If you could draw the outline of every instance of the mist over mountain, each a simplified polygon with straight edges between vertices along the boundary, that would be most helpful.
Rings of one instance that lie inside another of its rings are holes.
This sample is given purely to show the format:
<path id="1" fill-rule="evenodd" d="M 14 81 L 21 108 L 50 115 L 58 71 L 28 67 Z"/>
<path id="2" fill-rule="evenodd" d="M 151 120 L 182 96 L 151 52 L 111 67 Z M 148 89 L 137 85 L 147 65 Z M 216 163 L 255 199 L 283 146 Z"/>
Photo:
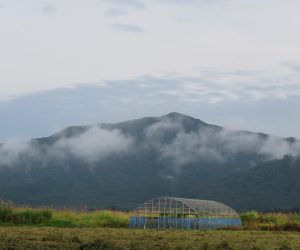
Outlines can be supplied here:
<path id="1" fill-rule="evenodd" d="M 64 206 L 79 207 L 133 209 L 138 203 L 156 196 L 180 196 L 193 198 L 219 200 L 239 210 L 256 209 L 263 210 L 300 208 L 300 182 L 300 142 L 294 138 L 280 138 L 266 134 L 243 131 L 231 131 L 179 113 L 171 113 L 161 117 L 150 117 L 113 124 L 69 127 L 49 137 L 34 139 L 27 142 L 12 141 L 0 145 L 0 199 L 13 201 L 19 204 Z"/>

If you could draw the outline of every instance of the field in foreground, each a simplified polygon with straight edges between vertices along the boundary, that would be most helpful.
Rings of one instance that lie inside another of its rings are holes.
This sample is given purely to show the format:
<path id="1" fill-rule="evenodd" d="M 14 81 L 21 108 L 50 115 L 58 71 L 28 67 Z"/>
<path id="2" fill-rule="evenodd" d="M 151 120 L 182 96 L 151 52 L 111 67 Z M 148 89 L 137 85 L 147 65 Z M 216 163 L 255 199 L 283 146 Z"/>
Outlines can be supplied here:
<path id="1" fill-rule="evenodd" d="M 281 232 L 259 231 L 228 231 L 230 230 L 216 231 L 160 230 L 141 230 L 123 229 L 101 228 L 62 228 L 44 227 L 20 226 L 18 227 L 0 227 L 0 249 L 95 249 L 108 249 L 112 250 L 131 249 L 195 249 L 241 249 L 245 250 L 274 249 L 282 250 L 295 249 L 300 249 L 300 233 L 296 232 Z"/>
<path id="2" fill-rule="evenodd" d="M 70 228 L 82 227 L 97 228 L 101 227 L 118 228 L 128 228 L 129 224 L 129 218 L 132 214 L 129 212 L 102 210 L 89 211 L 85 210 L 59 209 L 44 208 L 24 207 L 18 207 L 8 203 L 4 203 L 0 201 L 0 226 L 22 226 L 22 225 Z M 239 229 L 242 230 L 253 230 L 286 231 L 296 231 L 300 232 L 300 213 L 259 213 L 255 211 L 248 211 L 240 214 L 242 225 Z"/>

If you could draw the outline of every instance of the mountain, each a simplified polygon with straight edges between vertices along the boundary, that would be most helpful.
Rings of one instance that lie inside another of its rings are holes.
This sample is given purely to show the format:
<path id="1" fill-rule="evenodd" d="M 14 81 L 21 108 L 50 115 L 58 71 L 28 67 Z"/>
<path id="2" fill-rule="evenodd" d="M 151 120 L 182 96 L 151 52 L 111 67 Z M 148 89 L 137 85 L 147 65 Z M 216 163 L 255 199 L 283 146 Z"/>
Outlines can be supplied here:
<path id="1" fill-rule="evenodd" d="M 0 199 L 13 201 L 18 204 L 98 208 L 132 209 L 145 200 L 158 196 L 177 196 L 221 201 L 239 210 L 256 209 L 260 210 L 289 209 L 300 208 L 300 156 L 300 142 L 294 138 L 280 138 L 261 133 L 254 133 L 246 131 L 231 131 L 179 113 L 171 113 L 161 117 L 150 117 L 113 124 L 103 124 L 88 126 L 76 126 L 67 128 L 49 137 L 33 139 L 28 142 L 13 142 L 0 145 Z"/>

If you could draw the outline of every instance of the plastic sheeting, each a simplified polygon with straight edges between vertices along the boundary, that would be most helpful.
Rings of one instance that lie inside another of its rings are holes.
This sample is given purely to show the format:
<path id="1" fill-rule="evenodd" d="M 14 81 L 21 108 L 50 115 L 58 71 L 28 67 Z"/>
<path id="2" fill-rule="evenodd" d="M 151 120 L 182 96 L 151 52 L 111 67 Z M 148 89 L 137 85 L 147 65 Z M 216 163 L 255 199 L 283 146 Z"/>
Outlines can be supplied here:
<path id="1" fill-rule="evenodd" d="M 170 218 L 164 217 L 154 218 L 148 217 L 150 218 L 142 217 L 130 217 L 129 227 L 134 228 L 145 228 L 168 229 L 176 228 L 183 229 L 220 229 L 230 227 L 237 227 L 242 225 L 240 218 Z"/>

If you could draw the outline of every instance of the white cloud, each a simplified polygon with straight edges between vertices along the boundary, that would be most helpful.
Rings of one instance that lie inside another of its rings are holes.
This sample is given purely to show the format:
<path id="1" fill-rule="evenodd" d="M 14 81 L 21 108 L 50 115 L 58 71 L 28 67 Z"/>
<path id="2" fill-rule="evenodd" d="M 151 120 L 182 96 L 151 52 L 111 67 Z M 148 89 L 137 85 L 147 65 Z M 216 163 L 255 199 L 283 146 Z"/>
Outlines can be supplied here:
<path id="1" fill-rule="evenodd" d="M 104 157 L 108 156 L 112 154 L 116 154 L 129 151 L 135 141 L 131 138 L 127 137 L 122 134 L 117 130 L 108 130 L 100 128 L 97 126 L 93 126 L 83 133 L 77 136 L 69 138 L 62 137 L 53 147 L 52 150 L 66 153 L 78 157 L 91 163 L 95 162 Z"/>
<path id="2" fill-rule="evenodd" d="M 96 126 L 92 126 L 82 133 L 67 138 L 64 133 L 60 134 L 58 141 L 51 145 L 42 146 L 33 141 L 34 142 L 22 142 L 19 140 L 10 140 L 0 146 L 0 166 L 14 166 L 21 163 L 23 158 L 43 161 L 52 160 L 50 161 L 57 160 L 62 161 L 70 157 L 79 159 L 91 164 L 97 162 L 97 161 L 113 154 L 117 154 L 129 152 L 132 148 L 134 144 L 134 139 L 124 135 L 117 130 L 107 130 Z"/>
<path id="3" fill-rule="evenodd" d="M 227 1 L 221 0 L 168 0 L 160 1 L 158 0 L 159 3 L 164 4 L 180 4 L 196 6 L 201 5 L 199 6 L 207 5 L 220 4 L 225 2 Z"/>
<path id="4" fill-rule="evenodd" d="M 38 157 L 39 153 L 35 150 L 33 145 L 32 144 L 28 142 L 24 142 L 18 139 L 11 139 L 4 144 L 0 145 L 0 164 L 3 165 L 9 166 L 18 163 L 22 162 L 21 158 L 25 155 L 28 157 Z"/>
<path id="5" fill-rule="evenodd" d="M 141 27 L 137 25 L 131 24 L 112 23 L 111 26 L 112 27 L 116 30 L 118 31 L 125 32 L 136 33 L 140 33 L 144 31 L 145 30 Z"/>
<path id="6" fill-rule="evenodd" d="M 287 137 L 292 136 L 299 137 L 299 125 L 300 85 L 297 85 L 297 80 L 291 76 L 278 74 L 277 76 L 261 72 L 256 74 L 255 82 L 251 75 L 239 72 L 224 71 L 220 72 L 211 70 L 209 74 L 204 70 L 193 76 L 185 77 L 174 75 L 167 75 L 158 77 L 148 76 L 123 80 L 107 80 L 100 83 L 74 85 L 73 88 L 63 88 L 51 91 L 38 92 L 30 95 L 24 95 L 13 98 L 7 97 L 0 99 L 0 119 L 2 123 L 0 134 L 0 141 L 10 137 L 20 136 L 29 138 L 49 135 L 64 127 L 79 124 L 91 124 L 103 122 L 114 122 L 147 116 L 158 116 L 174 111 L 188 114 L 206 121 L 233 129 L 241 129 L 264 132 L 270 134 Z M 14 114 L 26 114 L 26 116 L 16 115 Z M 223 74 L 223 81 L 219 81 Z"/>
<path id="7" fill-rule="evenodd" d="M 194 75 L 197 67 L 210 67 L 220 71 L 243 69 L 252 70 L 263 69 L 274 75 L 282 68 L 281 61 L 298 62 L 300 35 L 296 32 L 300 18 L 297 11 L 300 2 L 292 0 L 285 2 L 276 0 L 271 3 L 269 0 L 245 2 L 236 0 L 226 1 L 173 1 L 103 0 L 79 1 L 66 0 L 43 1 L 44 11 L 49 13 L 57 10 L 54 15 L 40 15 L 41 3 L 37 1 L 7 0 L 3 2 L 7 7 L 1 9 L 0 24 L 1 33 L 0 48 L 0 69 L 0 96 L 9 96 L 70 85 L 76 83 L 94 82 L 105 79 L 133 79 L 139 76 L 150 74 L 158 76 L 170 72 L 187 76 Z M 146 30 L 142 36 L 130 36 L 125 32 L 115 32 L 110 23 L 118 24 L 119 30 L 136 31 Z M 219 75 L 218 82 L 229 85 L 227 77 Z M 179 23 L 173 20 L 177 18 L 192 21 Z M 218 101 L 215 97 L 211 102 Z M 254 83 L 256 75 L 253 74 Z"/>
<path id="8" fill-rule="evenodd" d="M 145 8 L 145 4 L 144 2 L 146 1 L 138 0 L 104 0 L 109 4 L 111 4 L 124 7 L 133 7 L 139 9 Z"/>
<path id="9" fill-rule="evenodd" d="M 162 159 L 170 159 L 176 166 L 180 166 L 194 162 L 209 162 L 222 163 L 236 158 L 239 154 L 250 153 L 261 155 L 267 160 L 281 159 L 286 155 L 296 156 L 300 154 L 300 142 L 290 143 L 280 138 L 272 136 L 266 137 L 256 134 L 244 132 L 239 132 L 223 129 L 214 129 L 205 127 L 201 127 L 197 130 L 193 132 L 186 132 L 179 121 L 172 121 L 168 119 L 164 119 L 159 122 L 149 127 L 146 131 L 147 140 L 146 143 L 160 152 Z"/>
<path id="10" fill-rule="evenodd" d="M 55 6 L 51 5 L 46 5 L 42 7 L 41 10 L 44 14 L 52 14 L 56 12 L 57 10 L 57 8 Z"/>
<path id="11" fill-rule="evenodd" d="M 97 126 L 92 126 L 77 134 L 69 135 L 66 130 L 56 135 L 58 140 L 52 144 L 48 145 L 41 145 L 34 141 L 24 143 L 17 140 L 8 141 L 0 146 L 0 166 L 21 166 L 24 159 L 41 162 L 41 167 L 47 162 L 63 162 L 70 159 L 77 159 L 85 162 L 91 166 L 99 161 L 109 156 L 135 153 L 137 149 L 154 150 L 158 153 L 159 160 L 170 160 L 175 171 L 186 164 L 198 162 L 207 163 L 216 163 L 220 164 L 233 161 L 242 155 L 254 154 L 264 157 L 261 159 L 268 160 L 281 159 L 286 155 L 296 156 L 300 154 L 300 142 L 298 141 L 291 143 L 280 138 L 271 136 L 267 137 L 262 135 L 244 132 L 236 132 L 224 129 L 207 127 L 203 125 L 198 128 L 194 127 L 195 131 L 187 131 L 185 126 L 191 126 L 191 121 L 182 120 L 178 118 L 172 119 L 164 118 L 148 127 L 144 130 L 145 136 L 143 141 L 136 141 L 133 136 L 125 135 L 120 131 L 107 129 Z M 252 164 L 256 164 L 260 161 L 259 156 Z"/>
<path id="12" fill-rule="evenodd" d="M 98 119 L 109 119 L 114 112 L 114 120 L 135 118 L 143 116 L 156 115 L 176 110 L 223 124 L 224 117 L 220 113 L 214 118 L 204 111 L 211 111 L 213 105 L 217 108 L 228 103 L 226 111 L 222 107 L 222 113 L 238 116 L 240 120 L 247 120 L 242 111 L 235 113 L 236 108 L 245 104 L 255 106 L 272 99 L 273 103 L 269 113 L 273 113 L 273 106 L 286 99 L 290 106 L 278 113 L 282 117 L 275 120 L 294 120 L 294 130 L 288 129 L 283 132 L 273 125 L 275 118 L 267 120 L 257 108 L 258 116 L 255 123 L 261 125 L 256 127 L 245 126 L 249 129 L 262 129 L 273 133 L 298 135 L 299 122 L 295 118 L 295 112 L 286 117 L 287 113 L 297 108 L 295 99 L 300 97 L 299 53 L 300 35 L 297 31 L 300 18 L 298 11 L 300 2 L 296 0 L 260 0 L 246 1 L 232 0 L 228 1 L 218 0 L 213 1 L 199 0 L 140 1 L 136 0 L 63 0 L 42 1 L 1 0 L 5 8 L 1 8 L 0 23 L 1 36 L 0 43 L 0 117 L 9 116 L 5 113 L 10 104 L 8 100 L 17 97 L 14 106 L 22 98 L 29 98 L 26 94 L 72 86 L 76 84 L 87 85 L 105 80 L 111 91 L 105 90 L 94 106 L 108 112 L 100 118 L 97 112 L 91 113 L 92 106 L 83 111 L 83 106 L 88 104 L 91 100 L 84 100 L 82 104 L 71 103 L 81 107 L 81 117 L 86 117 L 85 112 L 95 119 L 69 120 L 53 115 L 40 122 L 46 127 L 50 126 L 52 130 L 75 123 L 94 122 Z M 24 130 L 18 128 L 12 131 L 17 126 L 12 122 L 5 127 L 11 132 L 0 132 L 9 136 Z M 127 107 L 118 105 L 121 98 L 129 103 L 135 102 L 139 105 Z M 37 106 L 33 106 L 32 110 L 41 109 L 43 105 L 52 107 L 53 102 Z M 27 111 L 28 117 L 35 121 L 34 115 Z M 6 122 L 13 120 L 22 113 L 17 113 Z M 52 15 L 40 14 L 43 7 L 45 12 Z M 156 100 L 156 104 L 151 104 L 151 98 Z M 3 107 L 3 99 L 8 106 Z M 181 22 L 175 20 L 189 20 Z M 61 109 L 68 109 L 67 105 Z M 112 107 L 108 108 L 108 102 Z"/>
<path id="13" fill-rule="evenodd" d="M 125 10 L 121 8 L 112 8 L 110 9 L 104 13 L 108 16 L 114 17 L 119 16 L 120 16 L 128 14 L 129 13 Z"/>
<path id="14" fill-rule="evenodd" d="M 299 155 L 300 151 L 300 142 L 298 141 L 295 143 L 291 145 L 286 141 L 283 141 L 279 139 L 281 138 L 271 137 L 263 144 L 263 145 L 260 150 L 261 153 L 269 155 L 271 158 L 276 159 L 280 159 L 285 155 L 290 155 L 294 156 Z"/>
<path id="15" fill-rule="evenodd" d="M 300 62 L 296 61 L 285 61 L 287 62 L 283 62 L 282 65 L 286 67 L 294 73 L 299 74 L 300 76 Z"/>

